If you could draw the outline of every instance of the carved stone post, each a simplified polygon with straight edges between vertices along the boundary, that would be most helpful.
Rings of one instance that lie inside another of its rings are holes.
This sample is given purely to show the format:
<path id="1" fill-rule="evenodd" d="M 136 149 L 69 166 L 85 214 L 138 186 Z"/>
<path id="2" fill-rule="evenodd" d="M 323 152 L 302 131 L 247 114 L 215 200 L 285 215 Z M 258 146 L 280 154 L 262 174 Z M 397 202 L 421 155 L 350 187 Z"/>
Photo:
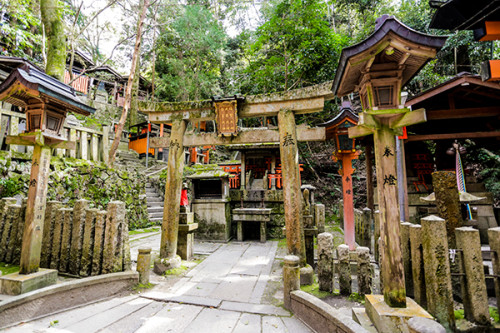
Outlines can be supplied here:
<path id="1" fill-rule="evenodd" d="M 358 293 L 364 295 L 371 294 L 371 282 L 372 278 L 371 276 L 370 261 L 369 248 L 360 246 L 356 249 L 357 255 L 357 265 Z"/>
<path id="2" fill-rule="evenodd" d="M 352 291 L 351 286 L 352 282 L 351 275 L 350 258 L 348 245 L 342 244 L 337 247 L 338 271 L 339 275 L 339 279 L 340 295 L 350 295 Z"/>
<path id="3" fill-rule="evenodd" d="M 412 275 L 414 296 L 414 300 L 423 307 L 426 308 L 427 306 L 426 296 L 425 279 L 423 263 L 422 242 L 421 234 L 422 230 L 421 225 L 412 224 L 410 228 L 410 248 L 412 264 L 411 266 L 412 270 Z"/>
<path id="4" fill-rule="evenodd" d="M 318 266 L 317 264 L 319 286 L 319 290 L 323 291 L 332 292 L 334 288 L 334 273 L 333 250 L 333 235 L 329 233 L 322 233 L 318 235 Z"/>
<path id="5" fill-rule="evenodd" d="M 160 249 L 160 261 L 155 263 L 155 273 L 160 274 L 169 269 L 179 267 L 181 262 L 180 257 L 177 256 L 177 245 L 178 229 L 180 210 L 180 200 L 181 194 L 184 163 L 184 152 L 183 139 L 186 128 L 186 120 L 174 120 L 172 126 L 168 162 L 167 177 L 165 190 L 164 209 Z"/>
<path id="6" fill-rule="evenodd" d="M 300 257 L 301 266 L 305 265 L 306 258 L 305 253 L 304 234 L 302 226 L 302 217 L 301 219 L 302 205 L 300 175 L 298 159 L 298 153 L 296 127 L 294 112 L 287 110 L 281 110 L 278 114 L 279 129 L 283 184 L 283 192 L 285 211 L 285 216 L 286 234 L 288 253 Z"/>
<path id="7" fill-rule="evenodd" d="M 493 273 L 497 276 L 494 280 L 496 297 L 497 301 L 497 308 L 500 308 L 500 227 L 495 227 L 497 228 L 492 228 L 488 229 L 488 235 L 490 247 L 492 251 L 492 257 Z"/>
<path id="8" fill-rule="evenodd" d="M 412 267 L 410 247 L 410 229 L 412 224 L 408 222 L 402 222 L 400 232 L 401 247 L 403 262 L 405 281 L 406 291 L 408 295 L 412 297 L 414 296 L 413 292 Z"/>
<path id="9" fill-rule="evenodd" d="M 287 309 L 291 309 L 291 299 L 290 292 L 300 289 L 300 257 L 292 255 L 287 255 L 284 259 L 283 275 L 284 285 L 284 307 Z"/>

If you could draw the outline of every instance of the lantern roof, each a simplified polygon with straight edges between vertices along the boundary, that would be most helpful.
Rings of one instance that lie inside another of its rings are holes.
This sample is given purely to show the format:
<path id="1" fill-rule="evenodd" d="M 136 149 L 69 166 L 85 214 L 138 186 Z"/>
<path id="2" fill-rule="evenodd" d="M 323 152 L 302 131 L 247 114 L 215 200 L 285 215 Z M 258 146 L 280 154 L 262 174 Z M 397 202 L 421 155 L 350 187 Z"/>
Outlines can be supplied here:
<path id="1" fill-rule="evenodd" d="M 44 100 L 57 105 L 71 112 L 78 113 L 86 116 L 95 112 L 95 108 L 89 106 L 80 101 L 73 88 L 46 74 L 28 63 L 14 70 L 0 86 L 0 99 L 8 103 L 21 107 L 26 108 L 30 99 Z"/>
<path id="2" fill-rule="evenodd" d="M 350 121 L 352 123 L 357 124 L 359 119 L 358 115 L 353 112 L 350 102 L 344 102 L 341 109 L 339 114 L 332 119 L 324 123 L 318 125 L 318 126 L 323 127 L 327 127 L 327 131 L 336 127 L 340 126 L 346 120 Z"/>
<path id="3" fill-rule="evenodd" d="M 433 58 L 446 42 L 446 36 L 433 36 L 419 32 L 408 27 L 392 16 L 384 15 L 377 19 L 375 30 L 368 38 L 357 44 L 343 49 L 332 88 L 333 93 L 338 96 L 343 96 L 359 90 L 359 85 L 363 75 L 370 72 L 401 71 L 401 85 L 406 84 L 426 63 L 429 59 Z"/>
<path id="4" fill-rule="evenodd" d="M 500 21 L 500 0 L 477 0 L 473 1 L 469 0 L 449 0 L 439 6 L 435 12 L 429 25 L 429 28 L 438 29 L 446 29 L 454 31 L 459 30 L 472 30 L 481 28 L 485 21 Z"/>

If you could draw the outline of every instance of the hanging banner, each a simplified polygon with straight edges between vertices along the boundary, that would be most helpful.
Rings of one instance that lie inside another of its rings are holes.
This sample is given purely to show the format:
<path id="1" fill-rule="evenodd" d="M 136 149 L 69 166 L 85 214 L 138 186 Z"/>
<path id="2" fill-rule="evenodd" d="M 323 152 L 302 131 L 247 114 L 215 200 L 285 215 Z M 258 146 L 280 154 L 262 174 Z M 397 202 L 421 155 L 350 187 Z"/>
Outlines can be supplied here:
<path id="1" fill-rule="evenodd" d="M 232 136 L 237 135 L 238 129 L 237 101 L 235 100 L 228 101 L 216 102 L 215 103 L 216 119 L 218 134 L 220 136 Z"/>

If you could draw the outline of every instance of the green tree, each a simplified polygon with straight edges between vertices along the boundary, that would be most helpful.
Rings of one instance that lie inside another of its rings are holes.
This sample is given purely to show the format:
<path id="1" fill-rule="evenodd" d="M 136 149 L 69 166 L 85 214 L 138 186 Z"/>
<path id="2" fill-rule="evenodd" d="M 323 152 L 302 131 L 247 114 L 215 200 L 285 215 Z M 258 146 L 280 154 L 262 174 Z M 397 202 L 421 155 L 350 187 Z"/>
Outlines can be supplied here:
<path id="1" fill-rule="evenodd" d="M 220 94 L 219 80 L 223 57 L 222 51 L 225 44 L 226 35 L 221 25 L 205 7 L 194 5 L 177 7 L 178 17 L 159 35 L 158 44 L 156 70 L 158 79 L 156 89 L 159 96 L 163 99 L 174 101 L 197 100 L 208 98 L 216 94 Z"/>
<path id="2" fill-rule="evenodd" d="M 40 0 L 40 5 L 41 17 L 47 41 L 47 58 L 45 70 L 47 74 L 53 76 L 61 81 L 64 81 L 64 76 L 67 53 L 66 48 L 66 37 L 64 29 L 62 3 L 57 0 Z"/>

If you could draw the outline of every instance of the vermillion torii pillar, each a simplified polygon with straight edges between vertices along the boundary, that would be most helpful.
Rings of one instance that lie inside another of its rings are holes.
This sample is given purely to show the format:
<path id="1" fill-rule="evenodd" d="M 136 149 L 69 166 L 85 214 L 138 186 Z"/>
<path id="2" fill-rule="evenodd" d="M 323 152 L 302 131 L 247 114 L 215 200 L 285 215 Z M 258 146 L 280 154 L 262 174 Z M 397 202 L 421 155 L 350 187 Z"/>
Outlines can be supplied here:
<path id="1" fill-rule="evenodd" d="M 407 27 L 393 17 L 385 15 L 378 19 L 375 32 L 364 41 L 343 50 L 333 86 L 333 91 L 338 97 L 359 91 L 363 111 L 359 116 L 358 126 L 349 129 L 349 137 L 354 138 L 373 134 L 374 138 L 378 199 L 381 223 L 380 224 L 382 265 L 381 270 L 383 285 L 384 301 L 391 307 L 406 307 L 406 295 L 399 232 L 400 218 L 399 213 L 396 162 L 396 135 L 402 135 L 402 127 L 426 121 L 425 110 L 409 111 L 401 101 L 401 89 L 437 52 L 444 44 L 446 38 L 422 34 Z"/>
<path id="2" fill-rule="evenodd" d="M 36 274 L 39 270 L 47 190 L 50 167 L 50 160 L 52 149 L 74 149 L 76 144 L 65 139 L 61 135 L 65 118 L 68 111 L 79 113 L 85 115 L 95 112 L 95 109 L 83 104 L 75 94 L 74 89 L 49 76 L 30 65 L 25 65 L 12 72 L 6 80 L 0 86 L 0 99 L 21 108 L 26 113 L 27 123 L 27 131 L 17 136 L 7 136 L 7 144 L 34 146 L 26 212 L 21 254 L 19 275 L 26 275 L 19 279 L 18 283 L 27 285 L 26 289 L 21 288 L 21 292 L 29 291 L 30 279 L 41 279 L 42 281 L 39 287 L 46 285 L 51 278 L 40 278 L 40 274 L 53 274 L 49 272 Z"/>

